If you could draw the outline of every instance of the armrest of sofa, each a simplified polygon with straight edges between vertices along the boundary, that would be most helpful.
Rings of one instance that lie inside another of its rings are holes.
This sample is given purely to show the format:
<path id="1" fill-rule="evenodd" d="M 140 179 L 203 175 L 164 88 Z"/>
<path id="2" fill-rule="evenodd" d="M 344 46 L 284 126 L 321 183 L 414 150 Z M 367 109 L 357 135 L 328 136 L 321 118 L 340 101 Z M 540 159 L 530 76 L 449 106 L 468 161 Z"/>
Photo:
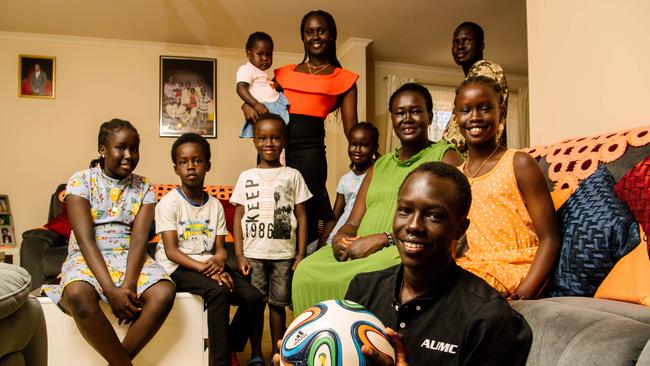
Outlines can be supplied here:
<path id="1" fill-rule="evenodd" d="M 61 235 L 53 231 L 47 229 L 41 228 L 37 228 L 35 229 L 29 230 L 23 233 L 23 246 L 26 241 L 30 243 L 30 245 L 47 245 L 48 247 L 63 246 L 67 245 L 65 238 Z"/>
<path id="2" fill-rule="evenodd" d="M 45 283 L 54 281 L 59 272 L 67 254 L 67 247 L 65 238 L 61 235 L 50 230 L 38 228 L 30 230 L 23 233 L 23 240 L 20 248 L 21 258 L 21 266 L 27 270 L 32 278 L 32 290 Z"/>

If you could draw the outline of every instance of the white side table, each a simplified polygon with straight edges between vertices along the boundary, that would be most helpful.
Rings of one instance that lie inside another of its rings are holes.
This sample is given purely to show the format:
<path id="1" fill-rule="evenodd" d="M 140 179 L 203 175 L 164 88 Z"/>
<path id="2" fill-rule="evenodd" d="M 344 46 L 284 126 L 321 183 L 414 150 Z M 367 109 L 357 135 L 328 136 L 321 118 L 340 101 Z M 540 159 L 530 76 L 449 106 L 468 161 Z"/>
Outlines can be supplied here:
<path id="1" fill-rule="evenodd" d="M 20 266 L 20 249 L 17 245 L 16 247 L 0 247 L 0 253 L 3 253 L 5 257 L 5 262 Z M 10 261 L 9 263 L 7 260 L 8 258 Z"/>

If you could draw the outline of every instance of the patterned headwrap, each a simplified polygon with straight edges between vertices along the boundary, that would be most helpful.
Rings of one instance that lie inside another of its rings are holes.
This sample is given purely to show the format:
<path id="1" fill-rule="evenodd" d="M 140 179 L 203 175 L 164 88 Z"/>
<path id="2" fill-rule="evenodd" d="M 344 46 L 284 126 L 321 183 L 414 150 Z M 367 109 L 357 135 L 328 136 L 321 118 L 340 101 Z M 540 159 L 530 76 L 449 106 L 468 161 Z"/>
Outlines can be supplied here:
<path id="1" fill-rule="evenodd" d="M 467 78 L 478 76 L 482 76 L 490 78 L 496 81 L 500 86 L 502 90 L 500 101 L 501 116 L 497 133 L 497 139 L 500 139 L 505 128 L 507 114 L 508 96 L 509 93 L 506 78 L 502 68 L 498 64 L 485 60 L 480 60 L 473 64 L 468 73 Z M 455 118 L 455 113 L 451 117 L 442 138 L 457 146 L 460 152 L 465 152 L 467 148 L 463 137 L 459 130 L 458 124 Z M 501 143 L 505 146 L 505 140 Z"/>

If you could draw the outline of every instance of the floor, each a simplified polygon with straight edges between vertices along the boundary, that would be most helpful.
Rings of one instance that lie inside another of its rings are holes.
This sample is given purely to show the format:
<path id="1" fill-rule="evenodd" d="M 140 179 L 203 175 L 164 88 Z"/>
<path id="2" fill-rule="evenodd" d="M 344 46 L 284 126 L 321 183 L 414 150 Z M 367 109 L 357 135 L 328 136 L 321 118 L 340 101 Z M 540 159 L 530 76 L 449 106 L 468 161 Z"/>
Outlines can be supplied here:
<path id="1" fill-rule="evenodd" d="M 262 340 L 262 350 L 264 357 L 264 359 L 268 361 L 271 357 L 271 338 L 269 329 L 268 316 L 268 306 L 265 311 L 264 320 L 264 332 Z M 247 344 L 246 349 L 242 352 L 237 354 L 237 358 L 241 365 L 242 366 L 246 365 L 250 358 L 250 346 L 251 345 Z M 287 326 L 292 322 L 294 318 L 293 313 L 288 307 L 287 310 Z M 236 307 L 231 307 L 231 317 L 234 316 L 235 310 L 236 312 Z"/>

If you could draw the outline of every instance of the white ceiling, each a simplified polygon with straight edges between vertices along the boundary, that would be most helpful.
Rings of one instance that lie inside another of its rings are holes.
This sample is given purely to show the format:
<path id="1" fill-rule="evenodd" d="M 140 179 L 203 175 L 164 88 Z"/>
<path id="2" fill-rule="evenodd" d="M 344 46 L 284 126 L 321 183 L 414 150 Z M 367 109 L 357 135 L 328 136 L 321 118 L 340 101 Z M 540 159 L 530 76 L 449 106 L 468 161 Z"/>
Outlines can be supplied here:
<path id="1" fill-rule="evenodd" d="M 248 34 L 257 30 L 264 30 L 273 37 L 277 51 L 302 52 L 299 31 L 300 20 L 307 11 L 317 9 L 327 10 L 335 17 L 339 31 L 339 47 L 349 36 L 372 39 L 372 57 L 376 60 L 444 67 L 457 67 L 453 62 L 450 51 L 452 32 L 458 24 L 467 20 L 476 22 L 484 28 L 486 35 L 485 57 L 500 64 L 507 73 L 527 75 L 526 0 L 402 0 L 398 1 L 378 0 L 332 0 L 324 1 L 302 0 L 279 0 L 271 1 L 247 0 L 0 0 L 0 31 L 42 33 L 202 45 L 238 48 L 243 48 Z"/>

